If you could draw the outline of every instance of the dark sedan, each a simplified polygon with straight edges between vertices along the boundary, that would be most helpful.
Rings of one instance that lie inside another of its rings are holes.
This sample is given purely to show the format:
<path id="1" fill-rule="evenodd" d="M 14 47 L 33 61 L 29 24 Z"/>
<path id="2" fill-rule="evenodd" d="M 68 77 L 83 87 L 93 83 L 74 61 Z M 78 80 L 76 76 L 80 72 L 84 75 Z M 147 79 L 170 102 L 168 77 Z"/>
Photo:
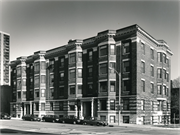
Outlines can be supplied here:
<path id="1" fill-rule="evenodd" d="M 79 119 L 75 116 L 65 116 L 62 118 L 60 118 L 60 122 L 64 123 L 75 124 L 82 124 L 82 120 Z"/>
<path id="2" fill-rule="evenodd" d="M 42 117 L 42 121 L 49 122 L 59 122 L 60 118 L 56 115 L 46 115 Z"/>
<path id="3" fill-rule="evenodd" d="M 0 118 L 3 119 L 9 119 L 10 121 L 11 117 L 8 113 L 2 113 L 1 111 L 0 116 Z"/>
<path id="4" fill-rule="evenodd" d="M 23 120 L 35 121 L 39 121 L 40 123 L 41 119 L 42 118 L 40 118 L 35 115 L 28 114 L 23 116 L 22 117 Z"/>
<path id="5" fill-rule="evenodd" d="M 99 120 L 101 119 L 97 117 L 87 117 L 83 120 L 83 124 L 86 125 L 92 125 L 103 126 L 107 126 L 108 125 L 107 121 L 103 120 Z"/>

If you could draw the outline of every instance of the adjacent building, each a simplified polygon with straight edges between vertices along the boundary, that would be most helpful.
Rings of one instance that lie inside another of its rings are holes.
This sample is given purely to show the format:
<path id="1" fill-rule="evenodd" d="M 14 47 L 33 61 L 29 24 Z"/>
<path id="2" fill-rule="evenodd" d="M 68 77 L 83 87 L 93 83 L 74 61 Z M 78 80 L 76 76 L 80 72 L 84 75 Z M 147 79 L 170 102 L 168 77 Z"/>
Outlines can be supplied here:
<path id="1" fill-rule="evenodd" d="M 50 50 L 33 52 L 35 53 L 30 56 L 20 57 L 13 61 L 11 61 L 11 81 L 12 91 L 11 114 L 17 117 L 21 117 L 25 114 L 34 114 L 40 116 L 51 114 L 59 115 L 61 117 L 67 115 L 74 115 L 81 118 L 88 117 L 99 117 L 103 120 L 106 120 L 110 123 L 118 122 L 120 117 L 120 122 L 138 124 L 153 124 L 170 123 L 170 93 L 171 59 L 172 53 L 167 43 L 163 40 L 157 40 L 149 34 L 138 25 L 133 25 L 131 26 L 116 30 L 108 30 L 99 32 L 96 36 L 81 40 L 77 39 L 73 40 L 69 40 L 68 44 Z"/>

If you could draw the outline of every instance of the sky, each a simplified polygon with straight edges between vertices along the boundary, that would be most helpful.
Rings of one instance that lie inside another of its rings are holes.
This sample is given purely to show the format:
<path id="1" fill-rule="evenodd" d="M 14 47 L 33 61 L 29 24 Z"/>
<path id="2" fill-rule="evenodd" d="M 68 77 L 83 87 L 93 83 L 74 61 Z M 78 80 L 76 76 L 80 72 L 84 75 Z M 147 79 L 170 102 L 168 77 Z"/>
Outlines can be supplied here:
<path id="1" fill-rule="evenodd" d="M 179 41 L 180 33 L 180 1 L 143 1 L 130 0 L 122 1 L 99 1 L 90 1 L 86 0 L 82 1 L 76 1 L 40 0 L 0 0 L 0 31 L 2 31 L 10 34 L 10 61 L 16 60 L 17 57 L 31 55 L 35 52 L 41 50 L 47 50 L 67 44 L 70 39 L 84 39 L 95 36 L 100 32 L 109 29 L 113 29 L 115 30 L 132 25 L 137 24 L 156 39 L 162 39 L 166 41 L 173 53 L 171 64 L 172 64 L 171 73 L 171 79 L 174 79 L 180 76 L 180 39 Z"/>

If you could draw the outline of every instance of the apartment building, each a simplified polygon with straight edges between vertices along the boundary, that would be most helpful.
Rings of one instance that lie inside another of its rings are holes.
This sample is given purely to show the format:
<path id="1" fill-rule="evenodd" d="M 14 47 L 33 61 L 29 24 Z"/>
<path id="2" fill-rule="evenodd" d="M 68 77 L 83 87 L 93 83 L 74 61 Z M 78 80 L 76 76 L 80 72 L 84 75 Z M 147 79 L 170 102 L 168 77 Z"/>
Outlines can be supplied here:
<path id="1" fill-rule="evenodd" d="M 21 117 L 25 114 L 34 114 L 40 116 L 51 114 L 59 115 L 61 117 L 67 115 L 74 115 L 82 119 L 89 116 L 94 117 L 99 117 L 103 120 L 106 120 L 110 123 L 114 123 L 119 121 L 122 123 L 145 124 L 155 124 L 170 123 L 170 93 L 171 59 L 172 53 L 167 43 L 163 40 L 157 40 L 149 34 L 138 25 L 133 25 L 117 30 L 108 30 L 100 32 L 95 36 L 84 40 L 76 39 L 72 39 L 65 45 L 45 51 L 39 51 L 30 56 L 17 58 L 16 60 L 11 62 L 11 81 L 12 91 L 11 114 L 17 117 Z"/>

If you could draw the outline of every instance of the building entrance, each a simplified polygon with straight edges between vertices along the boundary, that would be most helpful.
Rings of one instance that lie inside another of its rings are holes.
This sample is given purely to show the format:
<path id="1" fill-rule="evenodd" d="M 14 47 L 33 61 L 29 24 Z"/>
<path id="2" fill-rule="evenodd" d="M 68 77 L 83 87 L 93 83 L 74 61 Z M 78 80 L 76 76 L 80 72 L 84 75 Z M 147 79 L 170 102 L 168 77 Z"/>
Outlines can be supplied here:
<path id="1" fill-rule="evenodd" d="M 84 119 L 86 117 L 91 117 L 91 102 L 83 102 L 83 115 Z"/>

